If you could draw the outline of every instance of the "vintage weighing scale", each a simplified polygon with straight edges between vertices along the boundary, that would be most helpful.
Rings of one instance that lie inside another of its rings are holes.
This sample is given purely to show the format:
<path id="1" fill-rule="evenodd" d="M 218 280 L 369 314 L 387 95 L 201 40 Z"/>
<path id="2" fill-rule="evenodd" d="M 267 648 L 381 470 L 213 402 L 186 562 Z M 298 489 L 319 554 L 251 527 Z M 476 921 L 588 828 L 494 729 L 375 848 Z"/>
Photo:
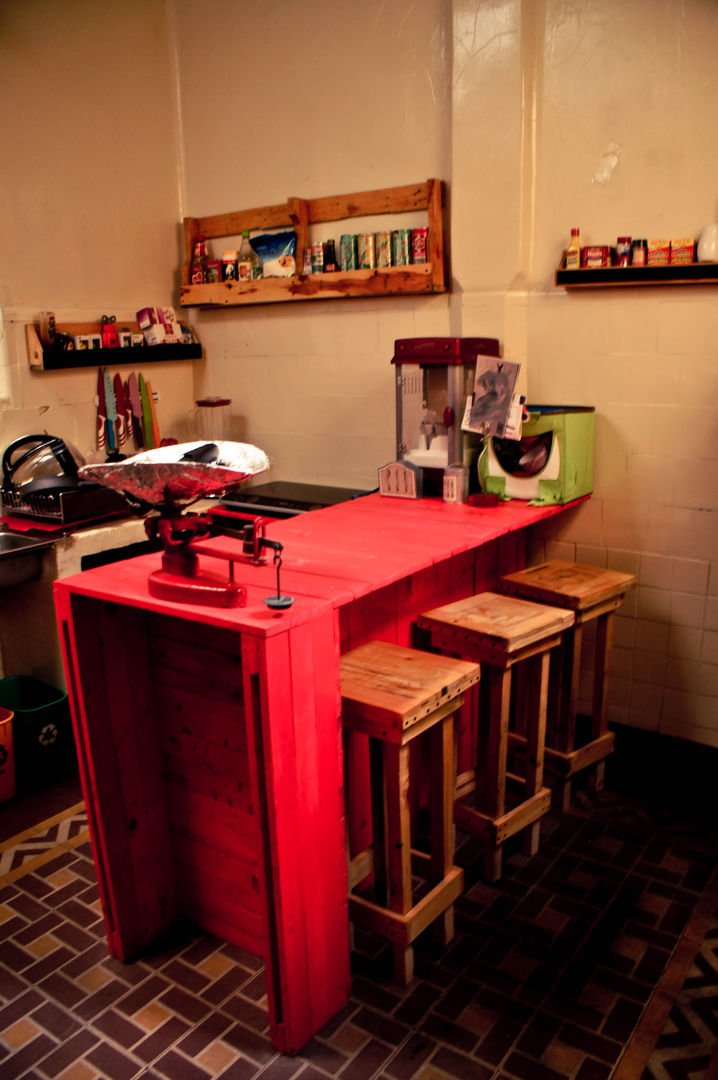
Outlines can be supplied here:
<path id="1" fill-rule="evenodd" d="M 381 494 L 415 498 L 425 494 L 442 494 L 444 473 L 449 467 L 463 463 L 466 438 L 460 430 L 467 396 L 472 393 L 478 356 L 500 357 L 499 340 L 491 338 L 422 337 L 396 340 L 392 363 L 396 368 L 396 426 L 397 460 L 378 470 Z"/>
<path id="2" fill-rule="evenodd" d="M 240 534 L 243 544 L 242 554 L 236 558 L 202 549 L 201 556 L 221 559 L 227 563 L 227 575 L 199 569 L 199 553 L 192 546 L 195 541 L 208 537 L 214 530 L 210 515 L 185 512 L 189 505 L 209 496 L 220 496 L 244 480 L 267 469 L 270 463 L 264 452 L 249 444 L 219 441 L 186 443 L 154 449 L 121 461 L 85 466 L 79 471 L 81 476 L 119 491 L 136 514 L 147 514 L 145 529 L 150 539 L 159 539 L 163 547 L 161 567 L 149 573 L 148 588 L 151 595 L 166 600 L 226 607 L 246 605 L 247 588 L 235 580 L 235 561 L 264 561 L 264 548 L 273 550 L 277 579 L 277 593 L 263 600 L 268 607 L 278 609 L 288 608 L 294 600 L 281 594 L 279 577 L 283 545 L 264 536 L 265 521 L 260 518 L 249 521 Z"/>

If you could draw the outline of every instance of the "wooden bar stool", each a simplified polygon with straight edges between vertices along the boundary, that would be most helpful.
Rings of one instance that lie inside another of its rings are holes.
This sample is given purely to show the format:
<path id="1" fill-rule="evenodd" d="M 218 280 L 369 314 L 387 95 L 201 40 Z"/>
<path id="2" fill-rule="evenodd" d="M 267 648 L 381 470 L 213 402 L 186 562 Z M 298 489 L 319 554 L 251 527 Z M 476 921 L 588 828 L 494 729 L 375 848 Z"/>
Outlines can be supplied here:
<path id="1" fill-rule="evenodd" d="M 445 654 L 480 662 L 482 669 L 477 726 L 476 769 L 459 778 L 453 817 L 462 828 L 485 839 L 485 873 L 493 881 L 501 875 L 503 843 L 510 837 L 527 828 L 523 848 L 531 855 L 539 849 L 539 819 L 550 807 L 551 791 L 542 784 L 550 650 L 559 644 L 561 633 L 574 622 L 572 612 L 490 592 L 485 592 L 421 614 L 417 624 L 430 632 L 431 645 Z M 509 777 L 507 769 L 510 712 L 512 703 L 512 670 L 517 663 L 525 667 L 527 676 L 522 688 L 527 750 L 524 778 Z M 524 788 L 522 801 L 510 807 L 507 800 L 508 779 L 522 781 Z M 473 806 L 465 799 L 473 791 Z"/>
<path id="2" fill-rule="evenodd" d="M 615 738 L 607 725 L 607 691 L 613 636 L 614 611 L 623 603 L 626 593 L 636 586 L 636 575 L 557 559 L 502 577 L 501 589 L 508 594 L 572 610 L 575 616 L 574 625 L 566 630 L 551 665 L 549 722 L 546 739 L 546 769 L 553 775 L 557 805 L 566 811 L 570 805 L 571 777 L 590 766 L 594 767 L 591 777 L 592 788 L 597 791 L 603 787 L 606 757 L 613 751 Z M 590 736 L 587 742 L 578 747 L 576 736 L 579 679 L 584 625 L 597 619 Z"/>
<path id="3" fill-rule="evenodd" d="M 349 910 L 351 920 L 389 940 L 393 948 L 395 979 L 406 986 L 413 976 L 413 940 L 440 917 L 443 944 L 453 938 L 453 902 L 461 892 L 464 871 L 454 865 L 453 797 L 455 782 L 453 715 L 463 702 L 462 691 L 480 680 L 479 665 L 382 642 L 370 642 L 341 656 L 342 725 L 347 729 L 369 735 L 373 846 L 349 860 Z M 410 743 L 423 734 L 430 740 L 430 855 L 412 850 L 410 811 Z M 415 902 L 412 885 L 412 856 L 423 864 L 420 874 L 432 887 Z M 373 873 L 374 900 L 354 891 Z M 358 804 L 353 792 L 347 791 L 347 814 Z"/>

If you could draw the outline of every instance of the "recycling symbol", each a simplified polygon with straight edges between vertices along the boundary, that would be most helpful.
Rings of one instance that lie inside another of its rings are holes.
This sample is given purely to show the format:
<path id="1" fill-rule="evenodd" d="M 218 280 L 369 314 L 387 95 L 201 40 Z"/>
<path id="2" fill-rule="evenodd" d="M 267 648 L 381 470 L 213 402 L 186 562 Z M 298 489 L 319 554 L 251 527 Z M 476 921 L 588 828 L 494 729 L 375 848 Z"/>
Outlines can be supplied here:
<path id="1" fill-rule="evenodd" d="M 51 723 L 47 723 L 41 730 L 39 734 L 38 740 L 41 745 L 45 747 L 51 746 L 56 742 L 58 734 L 58 730 L 55 724 Z"/>

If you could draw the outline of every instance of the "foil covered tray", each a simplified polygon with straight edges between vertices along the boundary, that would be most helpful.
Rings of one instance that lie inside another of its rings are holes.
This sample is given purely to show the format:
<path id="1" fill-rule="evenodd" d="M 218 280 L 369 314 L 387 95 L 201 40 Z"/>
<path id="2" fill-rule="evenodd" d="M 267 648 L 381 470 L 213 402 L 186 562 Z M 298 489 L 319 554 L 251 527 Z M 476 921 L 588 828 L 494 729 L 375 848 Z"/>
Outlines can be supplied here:
<path id="1" fill-rule="evenodd" d="M 142 452 L 118 462 L 85 465 L 78 471 L 81 479 L 94 481 L 121 493 L 131 506 L 161 510 L 180 509 L 210 495 L 220 495 L 245 480 L 269 468 L 269 460 L 266 454 L 254 445 L 227 441 L 209 443 L 200 441 L 172 445 Z"/>

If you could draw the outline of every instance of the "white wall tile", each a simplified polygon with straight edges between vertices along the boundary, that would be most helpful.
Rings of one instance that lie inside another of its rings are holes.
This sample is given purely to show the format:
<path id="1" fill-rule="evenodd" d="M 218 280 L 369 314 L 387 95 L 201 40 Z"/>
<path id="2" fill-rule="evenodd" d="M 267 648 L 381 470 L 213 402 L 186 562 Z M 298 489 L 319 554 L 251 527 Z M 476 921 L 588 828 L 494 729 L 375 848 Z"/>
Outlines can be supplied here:
<path id="1" fill-rule="evenodd" d="M 639 557 L 639 570 L 638 575 L 640 584 L 660 588 L 673 588 L 673 557 L 642 552 Z"/>
<path id="2" fill-rule="evenodd" d="M 665 675 L 665 657 L 659 653 L 636 650 L 633 654 L 633 678 L 636 683 L 648 683 L 655 686 L 663 686 Z M 614 654 L 622 650 L 614 650 Z"/>
<path id="3" fill-rule="evenodd" d="M 625 617 L 625 607 L 619 610 L 614 619 L 614 647 L 624 647 L 628 649 L 633 649 L 635 644 L 636 632 L 636 619 Z"/>
<path id="4" fill-rule="evenodd" d="M 704 623 L 705 605 L 705 596 L 678 592 L 673 592 L 671 596 L 670 619 L 672 623 L 685 626 L 702 627 Z"/>
<path id="5" fill-rule="evenodd" d="M 697 661 L 701 656 L 701 649 L 703 634 L 700 629 L 680 626 L 669 626 L 668 654 L 674 656 Z"/>
<path id="6" fill-rule="evenodd" d="M 583 564 L 601 568 L 605 568 L 607 555 L 606 549 L 590 545 L 582 544 L 576 544 L 576 561 Z"/>
<path id="7" fill-rule="evenodd" d="M 718 632 L 714 631 L 706 631 L 703 636 L 703 640 L 700 658 L 705 662 L 714 664 L 718 664 Z"/>
<path id="8" fill-rule="evenodd" d="M 706 630 L 718 630 L 718 597 L 709 596 L 706 600 L 705 613 L 705 621 L 704 625 Z"/>
<path id="9" fill-rule="evenodd" d="M 684 558 L 675 558 L 673 562 L 673 571 L 672 588 L 678 591 L 704 596 L 707 590 L 710 568 L 709 561 Z"/>
<path id="10" fill-rule="evenodd" d="M 667 689 L 662 696 L 662 706 L 660 716 L 659 730 L 665 731 L 667 726 L 671 727 L 669 733 L 673 734 L 673 726 L 679 724 L 693 724 L 695 721 L 697 701 L 697 692 L 686 692 Z"/>
<path id="11" fill-rule="evenodd" d="M 631 573 L 638 577 L 641 565 L 641 557 L 639 553 L 635 551 L 627 551 L 613 550 L 609 549 L 607 552 L 606 564 L 609 569 L 626 573 Z M 649 581 L 644 584 L 651 584 Z"/>
<path id="12" fill-rule="evenodd" d="M 698 670 L 698 674 L 696 682 L 696 687 L 699 693 L 707 697 L 712 697 L 716 699 L 716 704 L 718 707 L 718 664 L 712 663 L 700 663 Z"/>
<path id="13" fill-rule="evenodd" d="M 641 649 L 666 655 L 668 651 L 669 633 L 669 627 L 664 623 L 639 619 L 636 622 L 635 647 Z"/>
<path id="14" fill-rule="evenodd" d="M 668 657 L 665 670 L 665 687 L 675 690 L 689 692 L 696 689 L 700 664 L 698 660 L 679 657 Z"/>
<path id="15" fill-rule="evenodd" d="M 671 593 L 667 590 L 639 585 L 636 590 L 637 598 L 637 613 L 639 618 L 645 620 L 668 621 L 671 613 Z"/>

